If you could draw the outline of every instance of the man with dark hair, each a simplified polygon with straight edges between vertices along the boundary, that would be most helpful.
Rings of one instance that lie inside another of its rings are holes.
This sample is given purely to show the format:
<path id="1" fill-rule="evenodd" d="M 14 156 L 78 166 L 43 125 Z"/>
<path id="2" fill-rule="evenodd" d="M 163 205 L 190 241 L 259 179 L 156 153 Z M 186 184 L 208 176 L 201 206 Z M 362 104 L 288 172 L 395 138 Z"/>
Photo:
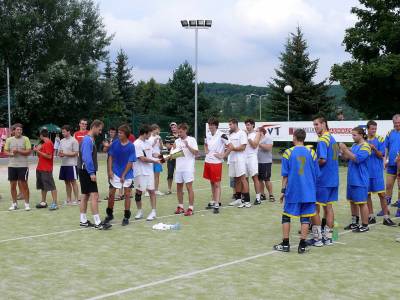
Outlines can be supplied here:
<path id="1" fill-rule="evenodd" d="M 22 135 L 23 129 L 22 124 L 18 123 L 13 125 L 12 129 L 14 132 L 14 136 L 7 138 L 4 148 L 5 153 L 9 156 L 8 173 L 8 179 L 10 182 L 11 195 L 12 199 L 12 203 L 9 209 L 11 211 L 18 209 L 17 200 L 17 185 L 18 185 L 25 201 L 25 210 L 30 211 L 29 200 L 28 176 L 29 172 L 28 157 L 31 153 L 31 144 L 29 138 Z"/>
<path id="2" fill-rule="evenodd" d="M 170 133 L 165 137 L 164 143 L 166 147 L 169 152 L 171 151 L 175 141 L 179 136 L 178 135 L 177 123 L 172 121 L 169 125 L 170 129 Z M 171 191 L 175 168 L 176 166 L 176 161 L 175 159 L 171 159 L 167 161 L 167 169 L 168 173 L 167 177 L 168 187 L 167 195 L 172 193 Z"/>
<path id="3" fill-rule="evenodd" d="M 392 226 L 396 225 L 389 217 L 389 211 L 387 202 L 385 198 L 384 168 L 385 144 L 384 138 L 376 134 L 377 130 L 377 123 L 371 119 L 367 124 L 367 133 L 368 137 L 367 141 L 371 148 L 371 154 L 367 162 L 369 176 L 368 201 L 369 216 L 368 220 L 370 225 L 376 223 L 376 219 L 373 210 L 372 198 L 372 194 L 378 194 L 382 210 L 381 215 L 382 213 L 384 218 L 383 225 Z"/>
<path id="4" fill-rule="evenodd" d="M 195 158 L 198 153 L 198 146 L 196 140 L 192 137 L 188 135 L 188 126 L 185 122 L 178 125 L 178 132 L 179 138 L 174 141 L 173 149 L 179 150 L 183 151 L 184 156 L 176 158 L 176 166 L 175 181 L 177 185 L 177 190 L 178 206 L 175 211 L 175 214 L 180 214 L 184 213 L 185 216 L 190 216 L 194 214 L 194 197 L 193 184 L 195 172 Z M 183 199 L 183 186 L 185 183 L 188 194 L 189 202 L 189 206 L 187 210 L 184 210 Z"/>
<path id="5" fill-rule="evenodd" d="M 103 122 L 99 120 L 94 120 L 91 125 L 88 134 L 83 139 L 80 145 L 79 156 L 78 161 L 79 177 L 81 185 L 81 193 L 83 196 L 80 205 L 80 227 L 95 227 L 96 229 L 103 230 L 109 229 L 112 225 L 109 223 L 102 223 L 99 215 L 98 204 L 99 198 L 96 173 L 98 169 L 97 156 L 97 151 L 95 143 L 95 138 L 100 135 L 104 126 Z M 91 198 L 91 208 L 95 225 L 93 225 L 87 218 L 87 208 L 89 197 Z"/>
<path id="6" fill-rule="evenodd" d="M 229 155 L 229 176 L 235 178 L 235 192 L 236 190 L 235 198 L 237 199 L 229 204 L 231 206 L 237 206 L 241 208 L 249 208 L 251 207 L 249 191 L 249 186 L 248 182 L 246 178 L 246 157 L 245 150 L 248 143 L 247 135 L 244 131 L 239 129 L 238 125 L 238 121 L 235 119 L 230 119 L 229 122 L 230 133 L 229 136 L 229 143 L 227 146 L 227 150 L 225 153 L 225 157 Z M 242 195 L 244 200 L 242 203 Z"/>
<path id="7" fill-rule="evenodd" d="M 124 191 L 125 204 L 124 217 L 122 222 L 122 226 L 128 225 L 131 214 L 130 208 L 131 204 L 131 193 L 133 182 L 133 164 L 136 160 L 135 146 L 128 140 L 130 129 L 127 125 L 121 125 L 118 129 L 118 139 L 113 141 L 108 151 L 108 157 L 107 162 L 108 168 L 109 189 L 108 206 L 106 210 L 107 215 L 103 223 L 108 223 L 114 219 L 113 212 L 116 188 Z"/>
<path id="8" fill-rule="evenodd" d="M 261 200 L 266 200 L 266 197 L 264 193 L 264 184 L 269 194 L 269 201 L 274 203 L 275 199 L 273 193 L 272 183 L 271 183 L 272 161 L 273 163 L 272 157 L 273 141 L 270 135 L 266 133 L 266 130 L 262 127 L 258 129 L 261 135 L 260 140 L 258 152 L 258 175 L 260 183 Z"/>
<path id="9" fill-rule="evenodd" d="M 147 221 L 153 221 L 156 217 L 156 198 L 154 180 L 154 176 L 153 163 L 159 163 L 159 160 L 155 158 L 158 157 L 158 154 L 153 153 L 153 148 L 149 141 L 150 136 L 152 131 L 150 125 L 143 125 L 139 131 L 139 138 L 134 142 L 136 154 L 138 160 L 135 166 L 135 179 L 134 179 L 136 190 L 135 198 L 136 204 L 138 211 L 134 219 L 139 219 L 143 218 L 143 214 L 141 198 L 144 192 L 148 191 L 150 197 L 150 201 L 152 209 L 150 213 L 147 218 Z"/>
<path id="10" fill-rule="evenodd" d="M 310 217 L 314 216 L 316 211 L 316 183 L 318 172 L 318 161 L 316 153 L 311 149 L 304 146 L 304 141 L 306 137 L 306 132 L 302 129 L 296 129 L 293 135 L 293 141 L 294 147 L 286 150 L 282 157 L 282 193 L 280 198 L 281 204 L 284 200 L 284 205 L 282 217 L 282 223 L 283 239 L 282 243 L 276 245 L 272 248 L 277 251 L 290 252 L 290 246 L 289 240 L 290 230 L 291 217 L 300 217 L 301 227 L 301 236 L 298 251 L 299 254 L 305 253 L 308 249 L 306 239 L 308 233 L 310 221 Z"/>
<path id="11" fill-rule="evenodd" d="M 41 202 L 36 205 L 36 208 L 47 208 L 47 204 L 46 200 L 47 192 L 50 191 L 52 196 L 52 203 L 49 208 L 50 210 L 54 210 L 58 209 L 57 200 L 57 192 L 52 172 L 53 170 L 53 166 L 54 146 L 48 136 L 48 130 L 44 128 L 40 132 L 40 139 L 41 141 L 39 145 L 34 147 L 34 151 L 36 152 L 39 159 L 36 171 L 36 186 L 38 190 L 41 190 Z"/>
<path id="12" fill-rule="evenodd" d="M 87 119 L 83 118 L 81 118 L 79 124 L 79 130 L 74 133 L 74 138 L 78 141 L 79 145 L 81 143 L 83 139 L 88 133 L 87 127 L 88 123 Z"/>
<path id="13" fill-rule="evenodd" d="M 77 166 L 77 162 L 79 151 L 79 144 L 76 139 L 71 136 L 71 127 L 68 125 L 64 125 L 62 128 L 62 134 L 64 138 L 60 142 L 59 152 L 59 156 L 61 159 L 61 164 L 59 176 L 59 179 L 65 182 L 67 198 L 65 204 L 68 205 L 77 205 L 79 195 L 77 182 L 78 176 Z M 72 202 L 72 190 L 74 194 L 74 199 Z"/>

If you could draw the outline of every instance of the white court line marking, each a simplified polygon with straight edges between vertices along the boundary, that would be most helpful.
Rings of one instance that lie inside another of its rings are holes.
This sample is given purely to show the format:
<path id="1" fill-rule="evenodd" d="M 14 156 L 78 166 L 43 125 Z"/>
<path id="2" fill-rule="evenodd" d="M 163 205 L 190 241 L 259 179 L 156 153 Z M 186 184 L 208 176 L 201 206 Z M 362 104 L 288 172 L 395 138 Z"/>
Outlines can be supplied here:
<path id="1" fill-rule="evenodd" d="M 256 259 L 262 257 L 271 255 L 280 252 L 278 251 L 271 251 L 265 252 L 260 254 L 236 260 L 222 264 L 217 265 L 195 271 L 190 272 L 175 276 L 161 280 L 155 281 L 145 284 L 120 290 L 114 292 L 108 293 L 90 298 L 86 300 L 96 300 L 108 298 L 113 296 L 117 296 L 134 291 L 162 284 L 184 278 L 190 277 L 218 269 L 237 264 Z M 352 231 L 339 232 L 339 236 L 345 234 Z M 346 243 L 336 241 L 335 243 L 346 245 Z M 372 224 L 369 226 L 383 225 L 376 222 L 376 224 Z"/>
<path id="2" fill-rule="evenodd" d="M 280 253 L 277 251 L 269 251 L 256 255 L 225 263 L 198 270 L 168 278 L 161 280 L 155 281 L 137 286 L 109 293 L 101 295 L 94 297 L 86 299 L 89 300 L 95 300 L 102 299 L 114 296 L 117 296 L 126 293 L 162 284 L 184 278 L 193 276 L 222 268 L 252 260 L 277 253 Z"/>

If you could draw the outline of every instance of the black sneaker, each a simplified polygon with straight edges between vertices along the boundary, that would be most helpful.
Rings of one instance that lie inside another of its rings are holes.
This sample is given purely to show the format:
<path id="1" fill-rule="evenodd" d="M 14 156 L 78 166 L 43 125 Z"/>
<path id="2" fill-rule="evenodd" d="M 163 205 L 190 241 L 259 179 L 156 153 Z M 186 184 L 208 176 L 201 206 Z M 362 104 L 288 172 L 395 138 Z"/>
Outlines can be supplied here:
<path id="1" fill-rule="evenodd" d="M 368 224 L 376 224 L 376 218 L 374 217 L 369 217 L 368 222 Z"/>
<path id="2" fill-rule="evenodd" d="M 275 202 L 275 199 L 273 195 L 270 195 L 269 198 L 270 203 L 271 202 Z"/>
<path id="3" fill-rule="evenodd" d="M 213 209 L 214 208 L 214 204 L 212 203 L 208 203 L 208 205 L 204 208 L 208 210 L 209 209 Z"/>
<path id="4" fill-rule="evenodd" d="M 383 220 L 383 225 L 390 226 L 396 226 L 396 224 L 389 218 Z"/>
<path id="5" fill-rule="evenodd" d="M 89 228 L 94 227 L 94 224 L 92 223 L 88 220 L 85 222 L 80 222 L 80 227 Z"/>
<path id="6" fill-rule="evenodd" d="M 100 230 L 107 230 L 111 228 L 113 226 L 109 223 L 105 223 L 101 222 L 100 224 L 96 225 L 94 225 L 94 228 Z"/>
<path id="7" fill-rule="evenodd" d="M 213 207 L 213 213 L 215 214 L 219 214 L 219 207 Z"/>
<path id="8" fill-rule="evenodd" d="M 260 200 L 263 201 L 267 200 L 266 199 L 266 195 L 265 194 L 261 194 Z"/>
<path id="9" fill-rule="evenodd" d="M 256 199 L 254 202 L 254 205 L 260 205 L 262 203 L 261 200 Z"/>
<path id="10" fill-rule="evenodd" d="M 351 231 L 358 233 L 361 233 L 369 231 L 369 227 L 367 226 L 363 226 L 361 225 Z"/>
<path id="11" fill-rule="evenodd" d="M 122 226 L 125 226 L 129 224 L 129 219 L 127 218 L 123 218 L 122 222 Z"/>
<path id="12" fill-rule="evenodd" d="M 306 245 L 302 245 L 300 242 L 298 248 L 298 253 L 301 254 L 303 254 L 309 251 L 310 248 L 305 244 Z"/>
<path id="13" fill-rule="evenodd" d="M 46 202 L 41 202 L 37 204 L 36 207 L 38 209 L 47 208 L 48 206 Z"/>
<path id="14" fill-rule="evenodd" d="M 283 242 L 279 244 L 273 246 L 273 250 L 284 252 L 289 252 L 290 250 L 290 244 L 286 245 L 283 245 Z"/>
<path id="15" fill-rule="evenodd" d="M 354 223 L 352 223 L 350 224 L 345 227 L 344 226 L 344 230 L 354 230 L 354 229 L 359 227 L 359 225 Z"/>
<path id="16" fill-rule="evenodd" d="M 108 223 L 112 220 L 114 219 L 113 215 L 107 215 L 104 220 L 103 223 Z"/>

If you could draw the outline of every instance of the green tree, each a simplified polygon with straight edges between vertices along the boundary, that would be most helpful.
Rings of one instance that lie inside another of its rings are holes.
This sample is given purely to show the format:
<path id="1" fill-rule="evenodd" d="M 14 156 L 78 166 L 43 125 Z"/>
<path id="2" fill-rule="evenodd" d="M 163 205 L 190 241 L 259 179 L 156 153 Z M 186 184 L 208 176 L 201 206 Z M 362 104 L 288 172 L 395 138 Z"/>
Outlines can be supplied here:
<path id="1" fill-rule="evenodd" d="M 400 109 L 400 2 L 396 0 L 359 0 L 363 7 L 352 7 L 351 12 L 359 19 L 354 26 L 346 30 L 344 41 L 347 50 L 352 56 L 352 60 L 332 66 L 331 78 L 340 82 L 346 91 L 345 100 L 353 107 L 363 112 L 370 118 L 389 118 Z"/>
<path id="2" fill-rule="evenodd" d="M 133 67 L 129 67 L 128 58 L 127 54 L 121 49 L 118 52 L 115 62 L 115 78 L 118 91 L 120 96 L 122 100 L 122 106 L 124 106 L 128 109 L 130 114 L 132 113 L 132 110 L 136 109 L 134 106 L 134 100 L 133 98 L 134 88 L 132 72 Z"/>
<path id="3" fill-rule="evenodd" d="M 267 107 L 270 119 L 280 121 L 287 119 L 287 98 L 283 90 L 285 86 L 289 84 L 293 87 L 293 92 L 290 96 L 290 120 L 310 120 L 314 114 L 321 113 L 328 115 L 331 111 L 331 105 L 332 97 L 326 95 L 329 88 L 326 84 L 326 80 L 315 84 L 313 80 L 316 74 L 319 60 L 311 60 L 307 51 L 308 47 L 300 27 L 298 27 L 295 33 L 291 33 L 285 46 L 285 51 L 281 53 L 280 58 L 281 63 L 279 69 L 275 69 L 276 75 L 268 85 L 268 95 L 269 101 Z"/>

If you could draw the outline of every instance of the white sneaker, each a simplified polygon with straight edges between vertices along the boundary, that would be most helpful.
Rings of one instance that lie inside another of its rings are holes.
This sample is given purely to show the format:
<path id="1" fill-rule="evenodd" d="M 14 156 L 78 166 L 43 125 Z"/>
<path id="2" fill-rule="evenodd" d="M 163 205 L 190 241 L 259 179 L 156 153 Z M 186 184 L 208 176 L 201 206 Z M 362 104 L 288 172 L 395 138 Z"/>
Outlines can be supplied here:
<path id="1" fill-rule="evenodd" d="M 157 190 L 155 193 L 157 195 L 162 196 L 166 195 L 162 192 Z"/>
<path id="2" fill-rule="evenodd" d="M 139 210 L 135 216 L 135 219 L 138 220 L 143 218 L 143 211 L 141 210 Z"/>
<path id="3" fill-rule="evenodd" d="M 148 221 L 152 221 L 156 219 L 156 213 L 155 211 L 151 211 L 151 212 L 148 216 L 146 220 Z"/>
<path id="4" fill-rule="evenodd" d="M 238 207 L 239 208 L 250 208 L 251 207 L 251 203 L 249 202 L 245 202 L 241 203 Z"/>
<path id="5" fill-rule="evenodd" d="M 78 201 L 72 201 L 72 204 L 71 205 L 75 206 L 79 204 Z"/>
<path id="6" fill-rule="evenodd" d="M 25 204 L 25 211 L 30 211 L 31 210 L 29 204 Z"/>
<path id="7" fill-rule="evenodd" d="M 242 204 L 242 200 L 240 199 L 236 199 L 238 200 L 235 200 L 229 203 L 229 206 L 234 206 L 241 205 Z"/>
<path id="8" fill-rule="evenodd" d="M 11 211 L 17 210 L 18 208 L 16 204 L 12 204 L 9 208 L 8 210 Z"/>
<path id="9" fill-rule="evenodd" d="M 147 190 L 145 193 L 145 197 L 149 197 L 149 192 Z"/>

